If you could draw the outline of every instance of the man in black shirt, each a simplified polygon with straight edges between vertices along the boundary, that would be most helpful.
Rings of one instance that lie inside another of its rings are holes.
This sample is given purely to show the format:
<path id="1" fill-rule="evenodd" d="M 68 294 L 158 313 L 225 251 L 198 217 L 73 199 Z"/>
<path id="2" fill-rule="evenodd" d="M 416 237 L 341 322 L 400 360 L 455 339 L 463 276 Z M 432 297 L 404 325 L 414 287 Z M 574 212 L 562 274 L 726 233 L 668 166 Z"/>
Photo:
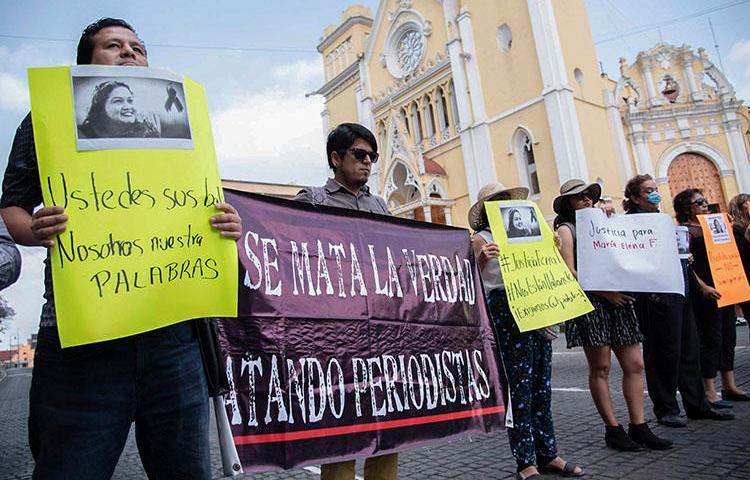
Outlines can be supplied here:
<path id="1" fill-rule="evenodd" d="M 49 254 L 45 264 L 45 304 L 42 311 L 30 397 L 29 442 L 35 461 L 34 478 L 110 478 L 124 446 L 132 423 L 136 423 L 136 439 L 144 468 L 150 478 L 211 479 L 208 433 L 208 394 L 200 353 L 190 321 L 121 339 L 61 349 L 57 329 Z M 65 230 L 68 217 L 61 206 L 47 206 L 33 211 L 42 201 L 31 119 L 28 114 L 16 133 L 3 183 L 0 212 L 16 242 L 22 245 L 52 247 L 55 235 Z M 123 20 L 104 18 L 90 25 L 83 32 L 78 47 L 77 63 L 143 67 L 148 65 L 146 49 L 131 26 Z M 211 225 L 229 239 L 239 239 L 242 227 L 236 210 L 228 204 L 220 203 L 215 206 L 224 212 L 210 218 Z M 102 312 L 102 322 L 107 321 L 107 312 Z"/>

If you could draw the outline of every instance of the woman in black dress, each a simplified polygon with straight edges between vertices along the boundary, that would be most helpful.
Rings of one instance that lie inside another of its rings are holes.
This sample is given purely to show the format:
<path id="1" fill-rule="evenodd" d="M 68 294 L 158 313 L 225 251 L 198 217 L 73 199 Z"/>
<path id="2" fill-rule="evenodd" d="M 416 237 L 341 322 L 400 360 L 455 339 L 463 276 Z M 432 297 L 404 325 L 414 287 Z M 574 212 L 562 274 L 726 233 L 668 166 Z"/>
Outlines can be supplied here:
<path id="1" fill-rule="evenodd" d="M 700 189 L 686 189 L 676 195 L 673 201 L 676 218 L 680 224 L 687 227 L 690 234 L 690 248 L 693 258 L 694 279 L 698 287 L 691 296 L 694 306 L 700 342 L 701 368 L 706 398 L 714 408 L 731 408 L 730 398 L 737 400 L 750 400 L 745 393 L 736 385 L 734 373 L 734 352 L 736 341 L 736 318 L 733 305 L 718 308 L 717 301 L 721 296 L 714 286 L 706 249 L 706 242 L 697 216 L 708 214 L 708 202 Z M 721 398 L 716 390 L 715 381 L 717 371 L 721 373 L 723 390 Z M 715 230 L 722 227 L 713 224 L 708 226 Z"/>

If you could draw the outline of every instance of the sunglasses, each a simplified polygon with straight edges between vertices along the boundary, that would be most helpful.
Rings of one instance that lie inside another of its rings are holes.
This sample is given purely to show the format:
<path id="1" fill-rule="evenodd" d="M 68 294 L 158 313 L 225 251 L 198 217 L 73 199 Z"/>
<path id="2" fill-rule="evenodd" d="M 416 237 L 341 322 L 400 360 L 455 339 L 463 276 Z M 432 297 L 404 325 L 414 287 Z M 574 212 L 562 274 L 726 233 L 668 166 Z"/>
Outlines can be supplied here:
<path id="1" fill-rule="evenodd" d="M 369 156 L 371 163 L 377 163 L 379 156 L 377 152 L 368 151 L 363 149 L 357 148 L 349 148 L 347 151 L 351 152 L 352 154 L 358 161 L 363 162 L 365 161 L 365 158 Z"/>
<path id="2" fill-rule="evenodd" d="M 709 203 L 707 199 L 703 198 L 701 199 L 700 199 L 690 202 L 691 205 L 695 205 L 700 206 L 700 205 L 705 206 L 709 205 Z"/>
<path id="3" fill-rule="evenodd" d="M 573 195 L 571 195 L 571 198 L 577 201 L 583 201 L 586 199 L 593 200 L 593 196 L 591 193 L 587 192 L 583 192 Z"/>

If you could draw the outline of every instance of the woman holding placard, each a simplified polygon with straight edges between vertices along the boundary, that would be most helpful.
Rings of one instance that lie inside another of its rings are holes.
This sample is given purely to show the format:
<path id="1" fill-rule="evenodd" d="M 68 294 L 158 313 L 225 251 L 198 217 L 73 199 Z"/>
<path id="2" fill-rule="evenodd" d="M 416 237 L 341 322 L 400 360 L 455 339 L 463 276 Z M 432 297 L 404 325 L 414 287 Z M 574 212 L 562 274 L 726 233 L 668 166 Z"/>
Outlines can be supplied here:
<path id="1" fill-rule="evenodd" d="M 510 310 L 498 258 L 500 251 L 492 236 L 484 206 L 484 201 L 513 200 L 526 200 L 529 190 L 524 187 L 506 188 L 497 182 L 485 186 L 478 192 L 478 201 L 471 207 L 468 217 L 471 228 L 476 232 L 472 237 L 472 244 L 482 279 L 490 316 L 496 327 L 499 345 L 508 378 L 510 399 L 507 403 L 511 409 L 514 426 L 507 429 L 511 450 L 517 462 L 516 479 L 538 478 L 540 470 L 574 477 L 584 476 L 581 468 L 565 461 L 557 455 L 557 447 L 551 412 L 551 367 L 552 351 L 550 339 L 538 331 L 520 332 Z M 509 215 L 511 225 L 514 219 Z"/>
<path id="2" fill-rule="evenodd" d="M 708 214 L 708 202 L 700 189 L 687 189 L 674 196 L 673 205 L 677 221 L 682 225 L 687 227 L 691 237 L 690 248 L 693 255 L 693 264 L 694 278 L 700 289 L 690 296 L 694 305 L 700 342 L 701 372 L 703 380 L 706 398 L 714 408 L 731 408 L 732 404 L 727 400 L 748 401 L 750 397 L 736 385 L 734 373 L 734 353 L 736 342 L 736 318 L 733 305 L 718 308 L 716 302 L 722 296 L 714 287 L 706 248 L 706 244 L 698 216 Z M 715 386 L 717 371 L 721 372 L 722 384 L 722 394 L 720 398 Z M 722 225 L 708 225 L 714 234 L 724 233 Z"/>
<path id="3" fill-rule="evenodd" d="M 686 290 L 684 294 L 644 292 L 636 293 L 636 312 L 643 337 L 642 345 L 648 391 L 658 423 L 671 428 L 684 428 L 688 424 L 681 416 L 676 394 L 679 389 L 685 414 L 692 419 L 732 420 L 734 415 L 713 409 L 706 399 L 700 372 L 699 345 L 691 301 L 685 299 L 694 288 L 688 280 L 692 275 L 687 259 L 681 259 Z M 652 176 L 645 174 L 632 177 L 625 186 L 623 206 L 627 215 L 653 214 L 658 213 L 662 197 Z"/>
<path id="4" fill-rule="evenodd" d="M 730 200 L 728 207 L 729 214 L 732 218 L 732 225 L 734 236 L 742 262 L 746 277 L 750 279 L 750 194 L 738 194 Z M 750 319 L 750 302 L 745 302 L 740 305 L 743 314 L 746 319 Z"/>
<path id="5" fill-rule="evenodd" d="M 645 421 L 643 393 L 643 359 L 640 348 L 641 336 L 633 307 L 634 297 L 618 292 L 587 292 L 595 311 L 565 322 L 565 332 L 568 348 L 583 347 L 589 367 L 589 384 L 593 400 L 599 413 L 605 424 L 605 441 L 608 447 L 623 451 L 639 451 L 643 446 L 653 449 L 660 450 L 672 448 L 672 441 L 658 437 L 652 432 Z M 588 185 L 581 180 L 574 179 L 566 182 L 560 187 L 560 195 L 554 200 L 553 209 L 558 214 L 553 224 L 560 240 L 560 253 L 573 275 L 577 275 L 576 254 L 576 210 L 594 207 L 601 195 L 601 186 L 596 183 Z M 618 423 L 613 410 L 609 385 L 609 375 L 612 351 L 615 353 L 623 372 L 623 392 L 628 409 L 630 420 L 628 432 Z"/>

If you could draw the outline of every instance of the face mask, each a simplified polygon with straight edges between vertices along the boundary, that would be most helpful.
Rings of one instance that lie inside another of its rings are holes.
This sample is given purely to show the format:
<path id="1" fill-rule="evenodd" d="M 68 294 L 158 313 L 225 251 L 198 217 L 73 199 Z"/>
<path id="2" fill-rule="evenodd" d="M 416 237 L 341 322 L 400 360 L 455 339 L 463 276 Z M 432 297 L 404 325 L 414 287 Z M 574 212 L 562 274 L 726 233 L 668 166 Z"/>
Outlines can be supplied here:
<path id="1" fill-rule="evenodd" d="M 661 196 L 658 191 L 653 191 L 648 194 L 647 199 L 650 203 L 655 205 L 659 205 L 661 201 Z"/>

